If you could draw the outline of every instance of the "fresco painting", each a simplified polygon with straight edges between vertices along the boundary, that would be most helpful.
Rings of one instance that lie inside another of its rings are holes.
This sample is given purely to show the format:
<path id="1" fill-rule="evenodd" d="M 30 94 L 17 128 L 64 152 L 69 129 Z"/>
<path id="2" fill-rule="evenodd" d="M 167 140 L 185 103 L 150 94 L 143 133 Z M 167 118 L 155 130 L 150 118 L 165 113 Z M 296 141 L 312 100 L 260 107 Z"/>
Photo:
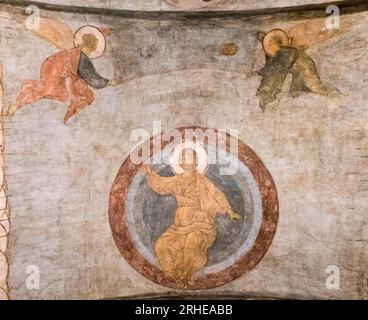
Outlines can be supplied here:
<path id="1" fill-rule="evenodd" d="M 295 25 L 287 32 L 281 29 L 274 29 L 267 32 L 258 32 L 257 37 L 262 44 L 263 49 L 265 53 L 265 66 L 256 73 L 262 77 L 261 84 L 258 89 L 257 94 L 260 98 L 260 108 L 265 111 L 267 105 L 277 100 L 288 75 L 292 75 L 292 81 L 289 90 L 290 96 L 295 98 L 306 92 L 310 92 L 330 97 L 337 97 L 339 94 L 339 89 L 332 87 L 328 87 L 322 83 L 317 66 L 313 60 L 305 51 L 311 47 L 320 44 L 342 32 L 342 30 L 330 29 L 326 28 L 325 21 L 316 19 L 317 20 Z"/>
<path id="2" fill-rule="evenodd" d="M 169 287 L 186 290 L 212 288 L 230 281 L 252 269 L 261 259 L 271 242 L 277 226 L 278 214 L 278 204 L 276 188 L 270 175 L 259 159 L 249 148 L 239 141 L 242 151 L 238 159 L 236 155 L 231 157 L 231 165 L 237 168 L 235 176 L 222 176 L 220 168 L 215 164 L 210 164 L 209 154 L 224 157 L 226 150 L 219 149 L 214 145 L 187 139 L 185 132 L 188 128 L 178 128 L 183 135 L 184 141 L 173 146 L 162 140 L 163 165 L 142 165 L 131 170 L 132 159 L 127 159 L 121 168 L 112 188 L 110 196 L 110 222 L 116 243 L 124 258 L 138 271 L 153 281 Z M 143 259 L 132 260 L 135 255 L 140 255 Z M 206 128 L 194 128 L 206 131 Z M 152 159 L 158 156 L 152 153 Z M 123 226 L 123 231 L 117 226 Z M 130 185 L 125 184 L 130 180 Z"/>
<path id="3" fill-rule="evenodd" d="M 8 110 L 8 115 L 12 115 L 19 109 L 29 104 L 34 103 L 41 99 L 53 99 L 65 102 L 70 99 L 70 104 L 63 120 L 65 124 L 74 115 L 93 103 L 94 99 L 94 94 L 92 89 L 102 89 L 108 86 L 115 85 L 119 82 L 115 79 L 109 80 L 101 76 L 96 70 L 91 60 L 99 57 L 104 53 L 106 44 L 106 38 L 109 34 L 108 28 L 101 30 L 93 26 L 83 26 L 72 36 L 72 30 L 64 23 L 50 20 L 46 18 L 41 20 L 41 24 L 40 28 L 36 30 L 37 35 L 64 50 L 47 58 L 42 65 L 41 70 L 41 80 L 28 80 L 24 83 L 15 103 Z M 70 79 L 69 83 L 66 82 Z"/>
<path id="4" fill-rule="evenodd" d="M 294 7 L 289 0 L 280 1 L 280 8 L 262 1 L 188 0 L 162 0 L 148 4 L 137 0 L 128 4 L 124 1 L 84 6 L 66 1 L 65 5 L 40 3 L 39 25 L 31 28 L 27 24 L 30 9 L 21 1 L 8 5 L 0 4 L 2 35 L 0 53 L 1 160 L 0 261 L 0 299 L 89 298 L 169 297 L 177 293 L 181 295 L 206 294 L 209 298 L 232 296 L 277 298 L 364 299 L 368 297 L 366 236 L 367 144 L 367 73 L 368 67 L 367 4 L 343 4 L 338 27 L 331 25 L 324 1 L 302 1 Z M 40 270 L 40 289 L 27 288 L 24 271 L 30 266 Z M 341 288 L 335 288 L 337 281 L 329 284 L 323 276 L 331 266 L 340 268 L 343 279 Z M 206 135 L 214 132 L 215 140 Z"/>

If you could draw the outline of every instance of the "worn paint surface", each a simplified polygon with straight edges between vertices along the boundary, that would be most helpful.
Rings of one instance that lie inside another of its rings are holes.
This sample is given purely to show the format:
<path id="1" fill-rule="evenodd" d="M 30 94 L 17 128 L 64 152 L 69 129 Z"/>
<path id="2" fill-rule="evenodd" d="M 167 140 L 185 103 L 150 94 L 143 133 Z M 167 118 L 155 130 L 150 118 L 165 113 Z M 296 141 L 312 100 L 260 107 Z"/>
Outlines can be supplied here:
<path id="1" fill-rule="evenodd" d="M 152 132 L 152 120 L 160 120 L 164 129 L 191 126 L 239 129 L 239 138 L 256 152 L 270 171 L 277 187 L 280 206 L 280 218 L 273 242 L 262 261 L 246 275 L 215 289 L 199 291 L 200 294 L 231 294 L 239 296 L 252 296 L 330 298 L 367 298 L 367 259 L 368 223 L 366 194 L 367 186 L 367 136 L 368 64 L 367 11 L 344 15 L 349 27 L 344 32 L 318 43 L 306 51 L 314 60 L 323 84 L 336 86 L 341 93 L 337 98 L 305 93 L 293 98 L 288 95 L 291 78 L 287 78 L 277 99 L 262 113 L 256 93 L 262 79 L 252 73 L 265 65 L 264 49 L 256 37 L 259 31 L 265 32 L 277 28 L 286 30 L 313 17 L 313 13 L 306 13 L 219 19 L 146 20 L 50 11 L 45 13 L 48 17 L 61 19 L 75 30 L 87 24 L 99 27 L 108 26 L 112 31 L 104 56 L 94 62 L 104 77 L 122 79 L 119 85 L 96 91 L 94 103 L 73 117 L 67 125 L 62 122 L 66 103 L 50 100 L 43 100 L 21 109 L 12 118 L 4 117 L 6 177 L 9 189 L 12 225 L 8 254 L 10 268 L 8 281 L 11 298 L 102 298 L 181 293 L 152 282 L 139 274 L 122 258 L 114 242 L 108 220 L 108 205 L 110 189 L 122 162 L 135 144 L 130 138 L 133 129 L 144 128 Z M 4 108 L 13 104 L 24 80 L 37 78 L 43 61 L 55 52 L 55 48 L 26 29 L 14 17 L 14 12 L 7 7 L 0 6 L 1 37 L 0 60 L 3 66 Z M 25 285 L 26 267 L 34 264 L 40 268 L 40 290 L 29 290 Z M 326 289 L 326 267 L 336 265 L 341 270 L 340 290 Z M 239 50 L 233 55 L 221 55 L 222 45 L 235 43 Z M 13 9 L 21 15 L 21 9 Z"/>
<path id="2" fill-rule="evenodd" d="M 131 186 L 142 168 L 132 163 L 130 158 L 126 159 L 121 167 L 111 190 L 109 209 L 110 222 L 116 245 L 126 260 L 139 272 L 156 283 L 178 289 L 195 290 L 211 288 L 226 284 L 254 268 L 265 254 L 270 245 L 276 230 L 278 217 L 278 207 L 277 191 L 271 176 L 257 155 L 248 147 L 238 141 L 237 157 L 231 161 L 242 163 L 242 170 L 237 166 L 237 171 L 231 176 L 234 180 L 248 170 L 248 181 L 240 185 L 243 189 L 250 188 L 252 207 L 248 206 L 247 214 L 239 204 L 239 199 L 235 198 L 237 183 L 228 189 L 218 186 L 221 176 L 218 169 L 210 168 L 206 178 L 202 173 L 196 172 L 194 183 L 178 173 L 169 178 L 160 176 L 143 166 L 148 176 L 147 180 L 149 188 L 162 195 L 172 192 L 176 199 L 173 210 L 173 223 L 164 220 L 165 216 L 158 212 L 157 220 L 162 222 L 152 221 L 145 228 L 151 229 L 166 223 L 167 225 L 155 240 L 153 259 L 148 257 L 146 247 L 137 241 L 140 237 L 136 237 L 132 231 L 142 229 L 139 213 L 135 212 L 133 216 L 129 211 L 138 206 L 127 205 L 131 197 Z M 235 220 L 235 225 L 241 225 L 239 220 L 253 219 L 253 226 L 249 228 L 235 228 L 232 241 L 227 243 L 222 232 L 226 225 L 223 221 L 216 221 L 216 215 L 221 214 Z M 218 239 L 217 246 L 225 245 L 225 251 L 231 255 L 227 256 L 222 252 L 216 252 L 218 261 L 214 263 L 209 257 L 209 251 Z M 198 204 L 194 206 L 185 205 L 186 200 L 191 195 Z M 162 140 L 164 155 L 168 143 Z M 156 206 L 149 214 L 154 215 L 157 210 L 157 199 Z M 217 152 L 216 148 L 208 144 L 208 149 Z M 181 128 L 180 132 L 185 138 L 185 128 Z M 186 194 L 186 198 L 180 198 L 181 194 Z M 237 239 L 245 236 L 239 243 Z M 206 132 L 206 128 L 197 128 Z M 138 201 L 144 201 L 141 195 Z M 229 152 L 229 146 L 224 148 Z M 189 250 L 185 246 L 192 246 Z M 244 196 L 239 197 L 244 201 Z M 250 245 L 244 245 L 250 241 Z"/>
<path id="3" fill-rule="evenodd" d="M 52 4 L 99 8 L 107 8 L 129 10 L 156 11 L 170 11 L 187 9 L 191 10 L 195 9 L 206 10 L 249 10 L 269 8 L 278 8 L 301 5 L 322 4 L 332 2 L 327 0 L 281 0 L 275 1 L 263 0 L 259 1 L 229 0 L 151 0 L 148 6 L 147 0 L 137 0 L 133 1 L 129 0 L 79 0 L 73 1 L 69 0 L 65 1 L 61 0 L 41 0 L 40 3 Z"/>

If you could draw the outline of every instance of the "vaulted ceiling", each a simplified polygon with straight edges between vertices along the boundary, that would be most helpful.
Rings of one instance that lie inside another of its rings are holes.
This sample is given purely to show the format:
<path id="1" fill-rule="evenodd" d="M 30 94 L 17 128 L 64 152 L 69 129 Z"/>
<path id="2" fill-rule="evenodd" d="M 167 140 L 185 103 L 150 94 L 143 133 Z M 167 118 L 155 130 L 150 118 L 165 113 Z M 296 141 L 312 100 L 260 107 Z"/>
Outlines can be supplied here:
<path id="1" fill-rule="evenodd" d="M 333 2 L 330 0 L 280 0 L 276 1 L 266 0 L 149 0 L 137 0 L 133 1 L 129 0 L 41 0 L 36 2 L 52 5 L 69 6 L 76 6 L 94 8 L 114 9 L 123 10 L 154 11 L 167 11 L 190 10 L 217 11 L 240 10 L 253 10 L 275 8 L 327 4 Z M 355 0 L 335 0 L 333 3 L 348 3 L 356 2 Z M 9 3 L 14 2 L 23 2 L 8 0 Z M 30 3 L 33 1 L 28 1 L 26 2 Z"/>

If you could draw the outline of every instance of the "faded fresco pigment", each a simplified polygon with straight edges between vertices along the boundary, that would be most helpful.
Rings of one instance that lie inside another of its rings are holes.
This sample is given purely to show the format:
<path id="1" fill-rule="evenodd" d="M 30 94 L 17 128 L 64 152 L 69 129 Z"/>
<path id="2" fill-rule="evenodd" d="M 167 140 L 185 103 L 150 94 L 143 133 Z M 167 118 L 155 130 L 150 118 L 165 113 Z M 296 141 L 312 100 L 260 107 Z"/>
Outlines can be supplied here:
<path id="1" fill-rule="evenodd" d="M 368 216 L 367 212 L 368 164 L 367 112 L 368 90 L 368 5 L 363 2 L 337 1 L 332 9 L 323 1 L 267 1 L 211 0 L 99 1 L 85 1 L 41 1 L 31 8 L 29 3 L 0 4 L 1 43 L 0 48 L 1 77 L 0 96 L 2 110 L 0 224 L 0 299 L 93 299 L 189 296 L 281 299 L 285 298 L 368 299 Z"/>

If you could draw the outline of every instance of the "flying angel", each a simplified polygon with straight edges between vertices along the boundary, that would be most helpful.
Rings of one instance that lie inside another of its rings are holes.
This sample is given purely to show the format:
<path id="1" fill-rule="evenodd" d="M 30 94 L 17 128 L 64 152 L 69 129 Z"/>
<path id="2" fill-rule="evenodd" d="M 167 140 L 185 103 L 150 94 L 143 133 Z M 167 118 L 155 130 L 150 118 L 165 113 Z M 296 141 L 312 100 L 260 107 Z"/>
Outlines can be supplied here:
<path id="1" fill-rule="evenodd" d="M 36 34 L 63 51 L 53 54 L 42 63 L 40 80 L 29 80 L 25 81 L 20 92 L 17 97 L 15 103 L 8 108 L 8 115 L 12 115 L 21 108 L 42 99 L 52 99 L 65 102 L 69 100 L 70 104 L 64 118 L 64 124 L 74 115 L 93 103 L 94 99 L 94 93 L 92 89 L 100 89 L 110 86 L 117 85 L 118 81 L 114 79 L 110 80 L 103 77 L 97 72 L 91 60 L 99 57 L 104 53 L 106 45 L 106 38 L 109 34 L 109 30 L 88 25 L 82 27 L 74 33 L 67 25 L 59 21 L 41 17 L 39 27 L 30 29 Z"/>
<path id="2" fill-rule="evenodd" d="M 322 95 L 331 97 L 338 95 L 339 91 L 334 88 L 329 88 L 322 83 L 315 62 L 305 51 L 313 46 L 333 37 L 340 31 L 335 29 L 326 29 L 324 18 L 294 25 L 290 30 L 286 31 L 279 29 L 274 29 L 266 33 L 262 32 L 257 33 L 258 40 L 262 42 L 263 49 L 266 55 L 266 65 L 255 73 L 263 77 L 257 94 L 260 98 L 260 107 L 264 112 L 267 105 L 277 100 L 282 88 L 288 74 L 292 74 L 292 83 L 290 89 L 290 93 L 292 97 L 296 97 L 300 95 L 304 92 L 311 92 Z"/>

